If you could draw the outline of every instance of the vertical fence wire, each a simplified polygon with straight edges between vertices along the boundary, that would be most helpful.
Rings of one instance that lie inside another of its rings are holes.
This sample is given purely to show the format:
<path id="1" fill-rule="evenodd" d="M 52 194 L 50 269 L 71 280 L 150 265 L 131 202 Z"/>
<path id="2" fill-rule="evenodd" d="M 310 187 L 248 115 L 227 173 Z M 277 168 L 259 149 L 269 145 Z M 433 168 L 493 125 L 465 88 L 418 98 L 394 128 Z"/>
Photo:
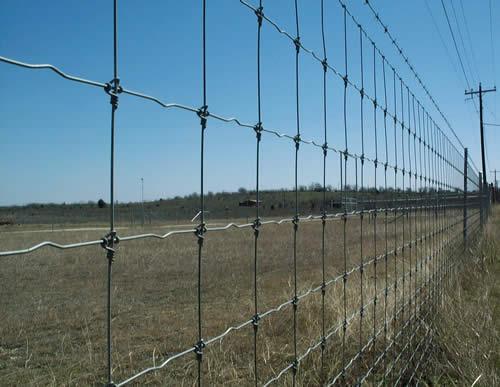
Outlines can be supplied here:
<path id="1" fill-rule="evenodd" d="M 405 231 L 405 235 L 406 244 L 404 244 L 406 253 L 405 257 L 403 278 L 408 277 L 407 286 L 405 280 L 405 293 L 407 301 L 404 302 L 406 314 L 401 331 L 404 339 L 404 345 L 395 361 L 403 361 L 406 357 L 406 353 L 411 341 L 411 336 L 412 318 L 411 314 L 412 310 L 412 301 L 413 297 L 411 284 L 412 280 L 412 247 L 411 228 L 412 208 L 409 199 L 409 190 L 411 190 L 411 154 L 410 141 L 411 126 L 410 107 L 409 90 L 407 90 L 406 103 L 405 107 L 407 115 L 406 127 L 402 127 L 402 146 L 405 150 L 404 159 L 408 156 L 408 160 L 405 164 L 403 181 L 406 181 L 406 175 L 408 175 L 408 185 L 405 184 L 405 188 L 402 199 L 405 208 L 404 217 L 406 222 Z M 401 377 L 401 367 L 397 377 Z M 406 113 L 402 111 L 402 116 Z"/>
<path id="2" fill-rule="evenodd" d="M 427 207 L 426 214 L 426 252 L 425 259 L 426 281 L 426 298 L 425 305 L 429 305 L 430 301 L 430 284 L 431 286 L 430 278 L 430 263 L 432 251 L 432 247 L 431 243 L 432 235 L 430 234 L 432 229 L 431 224 L 431 215 L 432 211 L 430 209 L 432 203 L 430 189 L 430 177 L 429 152 L 428 121 L 428 116 L 423 107 L 422 108 L 424 123 L 423 127 L 424 131 L 424 148 L 425 184 L 426 206 Z"/>
<path id="3" fill-rule="evenodd" d="M 258 252 L 259 246 L 258 242 L 259 238 L 261 221 L 260 220 L 260 147 L 263 128 L 261 110 L 261 35 L 263 15 L 263 9 L 262 0 L 259 0 L 259 7 L 256 12 L 257 22 L 257 100 L 257 123 L 254 128 L 256 136 L 256 179 L 255 183 L 256 195 L 256 208 L 255 219 L 253 223 L 254 235 L 254 257 L 253 274 L 254 296 L 253 333 L 253 342 L 254 378 L 255 386 L 259 384 L 258 363 L 258 328 L 260 319 L 258 305 Z"/>
<path id="4" fill-rule="evenodd" d="M 404 204 L 404 202 L 401 197 L 400 201 L 402 209 L 401 213 L 402 227 L 401 231 L 402 233 L 401 249 L 402 277 L 402 282 L 401 286 L 402 290 L 402 298 L 401 302 L 402 306 L 401 315 L 401 322 L 404 322 L 405 320 L 405 272 L 406 274 L 405 267 L 405 219 L 406 211 Z M 401 104 L 401 158 L 402 165 L 401 178 L 401 185 L 402 197 L 404 197 L 405 193 L 405 150 L 404 143 L 405 121 L 404 119 L 405 115 L 404 104 L 403 87 L 403 83 L 401 77 L 399 77 L 400 84 Z M 400 327 L 404 324 L 400 323 Z"/>
<path id="5" fill-rule="evenodd" d="M 344 79 L 343 106 L 344 136 L 344 140 L 343 167 L 344 171 L 342 188 L 343 204 L 343 261 L 344 265 L 343 284 L 343 313 L 342 336 L 342 368 L 341 377 L 343 384 L 345 384 L 347 360 L 346 348 L 347 326 L 347 282 L 348 278 L 347 273 L 347 188 L 347 173 L 348 151 L 348 138 L 347 115 L 347 99 L 348 77 L 348 51 L 347 44 L 347 16 L 346 7 L 343 5 L 344 46 L 344 70 L 345 68 Z"/>
<path id="6" fill-rule="evenodd" d="M 112 264 L 114 259 L 116 235 L 115 226 L 115 213 L 114 186 L 115 178 L 114 174 L 115 164 L 115 116 L 118 105 L 119 82 L 118 75 L 118 50 L 117 27 L 118 20 L 117 11 L 118 6 L 117 0 L 113 0 L 113 79 L 109 87 L 106 89 L 110 96 L 111 110 L 110 157 L 110 230 L 108 235 L 103 241 L 103 245 L 107 251 L 107 313 L 106 317 L 107 345 L 107 385 L 113 386 L 112 373 L 113 370 L 112 365 Z"/>
<path id="7" fill-rule="evenodd" d="M 393 317 L 393 331 L 392 335 L 393 337 L 391 342 L 393 343 L 392 349 L 393 357 L 395 357 L 395 350 L 397 346 L 397 342 L 395 334 L 397 330 L 398 316 L 398 272 L 397 268 L 398 260 L 398 210 L 397 186 L 398 164 L 397 130 L 397 122 L 398 118 L 397 113 L 396 73 L 394 67 L 392 67 L 393 79 L 393 105 L 394 113 L 393 117 L 394 153 L 394 179 L 393 202 L 393 227 L 394 249 L 393 265 L 394 271 L 394 294 Z"/>
<path id="8" fill-rule="evenodd" d="M 386 382 L 387 361 L 388 335 L 388 323 L 387 319 L 388 315 L 388 284 L 389 280 L 388 275 L 388 262 L 389 244 L 388 246 L 389 237 L 388 224 L 389 220 L 388 201 L 386 196 L 384 207 L 385 207 L 384 214 L 384 230 L 385 244 L 384 267 L 385 280 L 384 303 L 384 368 L 383 377 L 384 385 Z M 387 121 L 388 104 L 387 93 L 386 71 L 385 68 L 385 57 L 382 57 L 383 80 L 384 90 L 384 115 L 383 119 L 384 123 L 385 159 L 384 170 L 384 190 L 387 196 L 388 188 L 388 182 L 387 175 L 389 160 L 388 142 Z"/>
<path id="9" fill-rule="evenodd" d="M 373 224 L 373 240 L 374 252 L 373 254 L 375 258 L 373 265 L 374 265 L 373 273 L 374 293 L 373 312 L 373 316 L 372 355 L 372 364 L 375 364 L 376 359 L 377 337 L 377 306 L 378 302 L 377 265 L 378 258 L 377 239 L 377 205 L 378 195 L 376 195 L 374 201 Z M 375 192 L 378 192 L 377 182 L 378 168 L 378 144 L 377 121 L 377 109 L 378 105 L 377 98 L 377 68 L 376 64 L 377 60 L 377 52 L 374 42 L 373 45 L 373 84 L 374 88 L 373 113 L 374 140 L 375 158 L 373 163 L 374 167 L 374 184 Z"/>
<path id="10" fill-rule="evenodd" d="M 412 191 L 413 173 L 412 164 L 412 146 L 411 148 L 412 134 L 411 106 L 410 99 L 410 91 L 408 87 L 406 87 L 407 93 L 407 111 L 408 115 L 407 138 L 408 162 L 408 192 L 406 194 L 406 207 L 409 208 L 407 215 L 408 222 L 409 248 L 408 256 L 409 260 L 408 264 L 409 270 L 409 283 L 408 290 L 409 304 L 408 313 L 409 331 L 413 332 L 415 328 L 415 317 L 413 308 L 415 292 L 416 292 L 416 286 L 412 287 L 412 281 L 415 275 L 414 274 L 412 262 L 414 247 L 414 242 L 415 238 L 412 234 L 412 231 L 415 226 L 414 209 L 415 205 L 414 196 L 410 196 L 410 192 Z M 412 348 L 412 338 L 409 342 L 409 347 Z"/>
<path id="11" fill-rule="evenodd" d="M 419 173 L 417 162 L 417 120 L 415 108 L 415 97 L 412 93 L 412 101 L 413 123 L 413 148 L 414 170 L 413 191 L 414 191 L 416 207 L 414 211 L 414 257 L 415 261 L 414 270 L 414 287 L 415 291 L 414 306 L 414 321 L 417 321 L 418 299 L 418 293 L 417 291 L 419 282 L 418 273 L 418 248 L 419 250 L 418 241 L 418 235 L 419 237 L 418 226 L 419 221 L 418 214 L 419 198 L 418 191 L 418 171 Z"/>
<path id="12" fill-rule="evenodd" d="M 198 259 L 197 270 L 198 274 L 197 287 L 198 334 L 198 341 L 193 348 L 196 355 L 197 363 L 197 380 L 198 386 L 202 386 L 202 367 L 203 351 L 205 347 L 205 343 L 203 339 L 203 318 L 202 309 L 203 305 L 202 300 L 202 269 L 203 247 L 206 232 L 205 217 L 204 171 L 205 153 L 205 139 L 208 113 L 207 96 L 206 50 L 206 0 L 202 0 L 202 99 L 203 103 L 198 112 L 200 119 L 200 193 L 200 222 L 196 230 L 198 246 Z"/>
<path id="13" fill-rule="evenodd" d="M 297 237 L 299 225 L 299 208 L 298 185 L 298 160 L 300 141 L 300 119 L 299 84 L 299 65 L 300 43 L 299 20 L 298 2 L 295 0 L 295 21 L 296 31 L 295 46 L 296 50 L 295 59 L 295 86 L 296 108 L 296 125 L 295 148 L 295 165 L 294 169 L 295 183 L 295 210 L 293 230 L 293 265 L 294 279 L 293 284 L 294 288 L 293 307 L 293 343 L 294 359 L 292 371 L 293 371 L 293 384 L 295 387 L 298 368 L 297 334 L 298 328 L 297 323 L 298 301 L 297 267 Z"/>
<path id="14" fill-rule="evenodd" d="M 360 293 L 359 326 L 359 362 L 362 363 L 363 349 L 364 344 L 363 337 L 364 297 L 364 258 L 363 243 L 364 235 L 363 224 L 364 217 L 363 202 L 361 201 L 360 211 L 359 209 L 360 227 L 359 237 L 360 239 L 360 265 L 359 263 L 360 287 L 359 289 Z M 364 186 L 364 108 L 364 77 L 363 54 L 363 36 L 361 26 L 359 26 L 360 58 L 360 75 L 361 79 L 360 100 L 360 116 L 361 154 L 360 158 L 361 162 L 361 172 L 360 176 L 361 180 L 361 194 L 357 196 L 363 198 Z"/>
<path id="15" fill-rule="evenodd" d="M 436 221 L 437 217 L 436 208 L 437 199 L 436 190 L 436 176 L 435 165 L 434 142 L 432 119 L 428 113 L 427 113 L 429 125 L 429 148 L 430 170 L 431 183 L 430 187 L 431 199 L 432 203 L 431 208 L 431 255 L 430 259 L 431 271 L 431 307 L 434 313 L 434 304 L 436 297 L 436 283 L 435 279 L 436 273 L 436 251 L 437 253 L 436 244 Z"/>
<path id="16" fill-rule="evenodd" d="M 324 17 L 324 0 L 321 0 L 321 33 L 323 53 L 323 59 L 322 63 L 323 71 L 323 123 L 324 131 L 323 154 L 323 178 L 322 219 L 322 231 L 321 254 L 322 275 L 321 292 L 321 374 L 321 378 L 323 382 L 325 378 L 325 355 L 326 341 L 325 337 L 326 333 L 325 312 L 326 279 L 325 266 L 325 240 L 327 213 L 326 204 L 326 166 L 328 149 L 327 134 L 327 74 L 328 66 L 325 36 Z"/>

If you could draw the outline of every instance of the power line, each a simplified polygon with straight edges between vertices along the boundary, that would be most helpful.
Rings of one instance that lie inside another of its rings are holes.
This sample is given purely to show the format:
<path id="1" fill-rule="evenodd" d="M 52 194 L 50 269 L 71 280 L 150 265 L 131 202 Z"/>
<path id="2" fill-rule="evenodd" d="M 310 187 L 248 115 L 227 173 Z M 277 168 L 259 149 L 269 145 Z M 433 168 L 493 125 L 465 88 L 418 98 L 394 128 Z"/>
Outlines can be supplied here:
<path id="1" fill-rule="evenodd" d="M 441 2 L 446 18 L 448 25 L 452 38 L 457 55 L 461 66 L 462 72 L 466 81 L 467 89 L 471 89 L 470 83 L 466 73 L 462 58 L 459 51 L 456 40 L 455 35 L 452 28 L 448 14 L 444 3 L 443 0 L 441 0 Z"/>
<path id="2" fill-rule="evenodd" d="M 473 67 L 476 73 L 479 80 L 480 80 L 480 76 L 479 78 L 480 73 L 478 69 L 476 58 L 474 52 L 474 48 L 473 48 L 471 36 L 467 21 L 466 15 L 464 9 L 462 0 L 460 0 L 460 5 L 463 18 L 464 22 L 466 35 L 469 45 L 469 47 L 471 55 L 471 59 Z M 452 1 L 452 5 L 453 7 L 453 3 Z"/>
<path id="3" fill-rule="evenodd" d="M 495 46 L 493 43 L 493 29 L 492 6 L 492 2 L 493 1 L 489 0 L 489 11 L 490 33 L 490 42 L 492 58 L 492 74 L 494 82 L 495 86 L 496 84 L 496 73 Z M 495 94 L 495 113 L 494 115 L 496 120 L 496 110 L 497 102 L 496 104 L 497 98 Z"/>
<path id="4" fill-rule="evenodd" d="M 467 76 L 462 58 L 459 51 L 454 32 L 453 31 L 447 11 L 443 0 L 441 0 L 441 2 L 445 15 L 447 22 L 452 38 L 457 55 L 459 59 L 460 66 L 466 82 L 466 88 L 470 90 L 472 89 L 470 85 L 469 80 Z M 473 104 L 476 112 L 479 115 L 478 109 L 476 103 L 474 99 L 472 99 Z"/>
<path id="5" fill-rule="evenodd" d="M 449 61 L 461 85 L 461 79 L 457 69 L 454 61 L 453 61 L 447 45 L 440 30 L 433 14 L 427 0 L 425 0 L 426 7 L 429 14 L 442 44 L 444 48 Z"/>
<path id="6" fill-rule="evenodd" d="M 425 4 L 428 12 L 430 16 L 431 20 L 434 25 L 435 29 L 437 32 L 443 47 L 445 48 L 446 55 L 455 74 L 459 86 L 462 87 L 462 80 L 460 75 L 457 69 L 455 62 L 452 58 L 445 40 L 442 35 L 438 24 L 435 18 L 430 6 L 427 0 L 425 0 Z M 477 108 L 474 103 L 475 112 L 473 109 L 470 113 L 477 113 Z M 474 162 L 471 160 L 472 164 Z"/>
<path id="7" fill-rule="evenodd" d="M 467 49 L 465 46 L 463 35 L 460 26 L 455 8 L 455 7 L 452 0 L 451 4 L 451 8 L 453 17 L 455 19 L 455 23 L 457 27 L 458 35 L 462 47 L 465 60 L 465 63 L 469 72 L 470 78 L 474 83 L 478 83 L 479 81 L 479 75 L 474 74 L 474 71 L 472 71 L 472 68 Z"/>
<path id="8" fill-rule="evenodd" d="M 369 0 L 365 0 L 364 2 L 369 8 L 373 14 L 376 20 L 383 29 L 385 34 L 387 35 L 399 54 L 400 54 L 406 64 L 410 69 L 417 81 L 423 89 L 428 97 L 431 101 L 433 105 L 439 113 L 446 124 L 462 148 L 464 148 L 463 144 L 446 117 L 432 95 L 430 93 L 428 87 L 424 83 L 420 75 L 416 72 L 415 68 L 402 48 L 397 42 L 393 36 L 387 25 L 383 23 L 378 12 L 374 8 L 371 4 Z"/>
<path id="9" fill-rule="evenodd" d="M 462 80 L 460 75 L 458 71 L 454 60 L 453 60 L 448 48 L 448 46 L 445 41 L 434 16 L 430 6 L 427 0 L 425 0 L 426 7 L 429 14 L 436 30 L 438 34 L 442 44 L 444 48 L 450 64 L 454 71 L 460 86 L 460 87 L 464 87 L 462 85 Z M 476 109 L 471 112 L 478 114 L 477 107 L 473 101 L 474 109 Z"/>
<path id="10" fill-rule="evenodd" d="M 463 51 L 463 55 L 465 59 L 465 63 L 471 80 L 475 83 L 478 83 L 478 78 L 477 78 L 472 70 L 472 67 L 469 60 L 469 56 L 464 42 L 463 35 L 461 31 L 460 25 L 456 12 L 455 8 L 452 0 L 451 5 L 452 11 L 452 15 L 455 21 L 456 29 L 458 33 L 459 41 L 461 45 Z"/>
<path id="11" fill-rule="evenodd" d="M 493 1 L 489 0 L 489 11 L 490 31 L 490 41 L 492 56 L 492 69 L 493 77 L 495 81 L 495 85 L 496 83 L 496 73 L 495 68 L 496 70 L 495 57 L 495 47 L 493 43 L 493 31 L 492 6 L 492 2 Z"/>

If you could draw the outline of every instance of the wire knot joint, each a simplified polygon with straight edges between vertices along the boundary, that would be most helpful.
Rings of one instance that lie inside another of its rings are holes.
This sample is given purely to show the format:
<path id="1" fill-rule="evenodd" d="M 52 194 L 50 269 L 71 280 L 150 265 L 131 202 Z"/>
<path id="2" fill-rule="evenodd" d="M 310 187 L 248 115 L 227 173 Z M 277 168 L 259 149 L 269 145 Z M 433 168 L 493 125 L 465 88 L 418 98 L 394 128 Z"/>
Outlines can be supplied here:
<path id="1" fill-rule="evenodd" d="M 262 136 L 263 128 L 262 124 L 263 123 L 259 122 L 253 128 L 256 134 L 257 140 L 260 141 Z"/>
<path id="2" fill-rule="evenodd" d="M 101 241 L 101 247 L 102 247 L 106 250 L 107 254 L 107 259 L 112 263 L 114 259 L 114 255 L 116 251 L 114 247 L 115 245 L 119 243 L 119 239 L 117 235 L 116 236 L 116 231 L 113 230 L 103 237 Z"/>
<path id="3" fill-rule="evenodd" d="M 344 88 L 347 88 L 349 82 L 348 75 L 349 74 L 344 74 L 346 75 L 342 77 L 342 78 L 344 82 Z"/>
<path id="4" fill-rule="evenodd" d="M 201 362 L 202 360 L 203 354 L 203 350 L 206 346 L 205 342 L 201 338 L 199 342 L 195 344 L 194 349 L 195 355 L 196 353 L 197 360 Z"/>
<path id="5" fill-rule="evenodd" d="M 256 331 L 258 330 L 259 322 L 261 319 L 260 315 L 257 312 L 252 318 L 252 324 L 254 328 L 255 332 Z"/>
<path id="6" fill-rule="evenodd" d="M 260 230 L 261 222 L 260 218 L 256 218 L 253 222 L 251 227 L 253 228 L 255 237 L 258 237 L 259 235 Z"/>
<path id="7" fill-rule="evenodd" d="M 326 293 L 326 284 L 324 281 L 321 285 L 321 294 L 324 296 Z"/>
<path id="8" fill-rule="evenodd" d="M 194 232 L 198 240 L 198 244 L 201 245 L 203 244 L 204 239 L 204 235 L 206 232 L 207 231 L 205 223 L 200 223 L 196 228 Z"/>
<path id="9" fill-rule="evenodd" d="M 326 347 L 326 338 L 323 336 L 321 339 L 321 348 L 323 351 Z"/>
<path id="10" fill-rule="evenodd" d="M 261 6 L 255 10 L 255 13 L 257 17 L 258 26 L 260 27 L 262 26 L 263 16 L 264 18 L 263 7 Z"/>
<path id="11" fill-rule="evenodd" d="M 295 142 L 295 146 L 298 151 L 300 145 L 301 139 L 301 138 L 300 134 L 298 134 L 294 136 L 293 141 Z"/>
<path id="12" fill-rule="evenodd" d="M 207 119 L 209 116 L 208 107 L 207 105 L 203 105 L 199 110 L 198 108 L 197 114 L 200 118 L 200 123 L 203 130 L 206 129 Z"/>
<path id="13" fill-rule="evenodd" d="M 110 103 L 112 106 L 115 111 L 118 107 L 118 96 L 123 90 L 121 86 L 120 85 L 120 80 L 119 78 L 115 78 L 109 82 L 105 84 L 104 89 L 104 90 L 110 97 Z"/>
<path id="14" fill-rule="evenodd" d="M 300 51 L 301 44 L 300 40 L 300 36 L 297 36 L 293 41 L 294 44 L 296 49 L 297 55 Z"/>

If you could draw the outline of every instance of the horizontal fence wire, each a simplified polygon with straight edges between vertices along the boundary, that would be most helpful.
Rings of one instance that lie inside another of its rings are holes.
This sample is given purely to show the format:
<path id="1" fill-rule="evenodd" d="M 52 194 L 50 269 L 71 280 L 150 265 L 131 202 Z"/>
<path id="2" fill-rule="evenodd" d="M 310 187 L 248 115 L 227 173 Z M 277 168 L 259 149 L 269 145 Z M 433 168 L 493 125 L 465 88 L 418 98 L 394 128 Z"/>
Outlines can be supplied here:
<path id="1" fill-rule="evenodd" d="M 355 217 L 361 214 L 373 215 L 377 213 L 404 211 L 427 210 L 435 208 L 431 206 L 410 206 L 408 207 L 392 207 L 363 210 L 355 210 L 347 212 L 328 213 L 298 217 L 299 221 L 304 222 L 319 221 L 342 221 L 344 217 Z M 89 246 L 102 245 L 106 243 L 105 238 L 103 239 L 66 244 L 62 244 L 51 241 L 45 241 L 27 248 L 9 251 L 0 251 L 0 256 L 7 256 L 28 254 L 40 249 L 47 247 L 63 250 L 72 249 Z M 185 234 L 196 234 L 196 228 L 167 231 L 165 234 L 148 233 L 124 236 L 115 236 L 116 243 L 144 239 L 165 239 L 176 235 Z M 254 227 L 254 223 L 228 223 L 222 226 L 206 227 L 204 232 L 212 232 L 223 231 L 231 229 L 250 229 Z M 290 218 L 272 219 L 259 222 L 260 226 L 271 225 L 280 225 L 294 222 L 294 217 Z M 442 206 L 442 208 L 458 209 L 463 207 L 460 203 Z M 474 195 L 468 195 L 469 199 L 474 201 Z"/>
<path id="2" fill-rule="evenodd" d="M 100 239 L 70 243 L 46 241 L 24 248 L 0 252 L 0 257 L 19 256 L 47 248 L 68 250 L 101 245 L 107 257 L 106 356 L 107 386 L 119 386 L 143 382 L 148 374 L 166 372 L 175 366 L 175 360 L 191 356 L 196 362 L 195 382 L 200 386 L 206 382 L 204 363 L 208 348 L 237 332 L 247 332 L 252 336 L 250 384 L 267 386 L 278 383 L 301 384 L 302 374 L 310 368 L 317 371 L 319 383 L 327 386 L 371 383 L 375 385 L 408 385 L 420 376 L 434 333 L 433 322 L 444 294 L 463 265 L 464 249 L 479 233 L 488 215 L 489 199 L 476 168 L 448 120 L 402 49 L 369 1 L 365 2 L 460 145 L 456 145 L 439 126 L 344 1 L 334 1 L 343 29 L 343 52 L 330 53 L 343 58 L 344 69 L 335 68 L 327 59 L 327 34 L 324 27 L 330 21 L 323 0 L 316 4 L 293 1 L 295 32 L 287 32 L 278 21 L 267 15 L 262 0 L 255 5 L 245 0 L 238 2 L 256 20 L 256 106 L 255 123 L 246 123 L 235 117 L 226 117 L 210 111 L 208 103 L 206 32 L 213 26 L 207 25 L 206 9 L 217 5 L 202 0 L 202 84 L 199 108 L 176 103 L 167 103 L 158 97 L 127 89 L 118 76 L 118 0 L 113 0 L 113 79 L 109 82 L 99 82 L 72 75 L 51 64 L 32 64 L 0 56 L 1 63 L 32 70 L 49 70 L 66 80 L 103 89 L 111 102 L 110 195 L 109 232 Z M 119 98 L 125 95 L 154 103 L 163 108 L 187 111 L 200 123 L 200 157 L 199 224 L 188 229 L 174 229 L 162 234 L 150 232 L 119 236 L 115 226 L 114 171 L 115 120 Z M 183 234 L 192 235 L 196 243 L 196 343 L 181 343 L 182 349 L 164 356 L 161 362 L 142 369 L 119 382 L 113 382 L 112 296 L 114 259 L 122 242 L 174 239 Z M 228 222 L 220 226 L 210 225 L 205 218 L 205 134 L 212 120 L 243 127 L 256 134 L 255 219 L 247 222 Z M 248 230 L 253 233 L 251 302 L 253 313 L 234 325 L 225 320 L 217 335 L 206 335 L 207 311 L 204 291 L 205 243 L 215 233 L 229 230 Z M 262 115 L 261 87 L 263 30 L 287 39 L 294 54 L 295 134 L 267 128 Z M 294 153 L 293 214 L 285 217 L 263 217 L 261 206 L 261 144 L 267 135 L 289 142 Z M 291 231 L 292 278 L 289 297 L 271 307 L 263 308 L 258 272 L 263 261 L 260 239 L 271 227 L 278 226 L 282 233 Z M 315 60 L 322 75 L 322 138 L 307 140 L 301 137 L 305 131 L 301 116 L 302 59 L 306 56 Z M 289 315 L 292 326 L 291 354 L 267 375 L 262 364 L 260 347 L 264 340 L 259 327 L 275 315 L 283 316 Z M 303 145 L 315 147 L 322 156 L 321 211 L 311 215 L 301 215 L 299 181 Z M 299 270 L 302 224 L 319 222 L 321 281 L 303 289 Z M 321 17 L 321 54 L 310 50 L 300 34 L 301 7 L 317 7 Z M 312 301 L 315 294 L 320 295 L 319 317 L 321 332 L 304 347 L 299 322 L 302 304 Z M 328 119 L 330 80 L 341 82 L 343 133 L 333 132 Z M 327 180 L 330 175 L 332 152 L 338 161 L 341 205 L 338 212 L 327 212 Z M 327 272 L 329 222 L 337 222 L 341 240 L 336 247 L 341 253 L 341 267 L 333 275 Z M 330 321 L 328 292 L 337 286 L 339 309 Z M 359 104 L 359 125 L 353 125 L 349 105 Z M 359 51 L 359 64 L 348 61 L 350 53 Z M 359 128 L 360 151 L 355 152 L 355 131 Z M 335 148 L 326 141 L 332 137 L 344 143 Z M 349 241 L 354 226 L 359 227 L 354 244 Z M 353 302 L 348 296 L 354 289 L 359 297 Z M 353 73 L 359 73 L 360 83 L 353 81 Z M 318 360 L 320 367 L 310 366 Z"/>

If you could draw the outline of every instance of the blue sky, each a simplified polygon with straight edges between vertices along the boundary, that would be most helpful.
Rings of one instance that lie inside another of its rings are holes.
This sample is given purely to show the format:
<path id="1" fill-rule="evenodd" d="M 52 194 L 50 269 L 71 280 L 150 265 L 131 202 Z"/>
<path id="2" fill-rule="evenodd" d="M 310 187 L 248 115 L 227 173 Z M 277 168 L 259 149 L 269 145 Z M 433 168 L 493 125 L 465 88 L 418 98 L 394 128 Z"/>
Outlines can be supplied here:
<path id="1" fill-rule="evenodd" d="M 0 205 L 36 202 L 77 202 L 109 197 L 109 98 L 102 90 L 66 81 L 47 70 L 32 71 L 0 62 L 0 173 L 3 182 L 0 197 Z M 201 1 L 121 0 L 119 4 L 119 76 L 124 87 L 156 96 L 162 100 L 197 107 L 202 106 L 201 71 Z M 0 55 L 29 63 L 50 63 L 71 74 L 102 82 L 112 79 L 112 1 L 94 0 L 41 2 L 20 0 L 3 0 L 0 4 Z M 199 191 L 199 119 L 190 112 L 162 109 L 159 105 L 122 95 L 117 113 L 116 164 L 116 197 L 119 202 L 140 200 L 140 178 L 144 176 L 146 200 Z M 401 45 L 479 167 L 480 163 L 478 117 L 471 102 L 465 102 L 465 85 L 440 1 L 429 0 L 407 1 L 371 0 Z M 257 121 L 256 92 L 256 16 L 237 0 L 207 0 L 207 90 L 209 111 L 225 116 L 235 116 L 250 124 Z M 295 53 L 293 45 L 265 22 L 262 31 L 262 110 L 264 126 L 295 135 Z M 251 130 L 209 119 L 206 142 L 206 190 L 217 191 L 253 187 L 255 183 L 255 135 Z M 493 86 L 498 78 L 492 64 L 488 0 L 462 0 L 471 41 L 467 40 L 460 0 L 453 2 L 470 63 L 466 68 L 473 88 L 480 79 L 484 86 Z M 302 138 L 323 142 L 322 111 L 322 68 L 307 53 L 300 52 L 300 89 Z M 293 142 L 264 135 L 262 141 L 262 188 L 293 187 Z M 347 1 L 348 6 L 445 132 L 452 136 L 362 0 Z M 325 1 L 327 55 L 331 65 L 343 72 L 343 35 L 342 12 L 337 0 Z M 342 82 L 330 74 L 328 80 L 328 144 L 343 149 Z M 320 0 L 299 1 L 301 39 L 304 45 L 321 55 Z M 304 145 L 300 149 L 298 182 L 308 184 L 322 179 L 322 150 Z M 293 0 L 264 0 L 264 13 L 295 36 Z M 349 149 L 360 154 L 359 115 L 359 94 L 350 88 L 348 99 Z M 353 24 L 348 27 L 350 78 L 359 83 L 359 37 Z M 498 127 L 486 127 L 489 169 L 500 168 Z M 329 153 L 327 185 L 339 186 L 339 155 Z M 497 95 L 488 93 L 485 97 L 485 121 L 498 122 Z M 371 121 L 366 117 L 366 154 L 371 155 L 374 151 Z M 493 22 L 499 18 L 500 4 L 493 0 Z M 370 55 L 365 52 L 366 77 L 370 77 Z M 445 1 L 451 20 L 455 21 L 450 0 Z M 500 32 L 493 24 L 493 40 L 496 45 Z M 367 117 L 371 117 L 372 108 L 367 102 L 365 109 Z"/>

